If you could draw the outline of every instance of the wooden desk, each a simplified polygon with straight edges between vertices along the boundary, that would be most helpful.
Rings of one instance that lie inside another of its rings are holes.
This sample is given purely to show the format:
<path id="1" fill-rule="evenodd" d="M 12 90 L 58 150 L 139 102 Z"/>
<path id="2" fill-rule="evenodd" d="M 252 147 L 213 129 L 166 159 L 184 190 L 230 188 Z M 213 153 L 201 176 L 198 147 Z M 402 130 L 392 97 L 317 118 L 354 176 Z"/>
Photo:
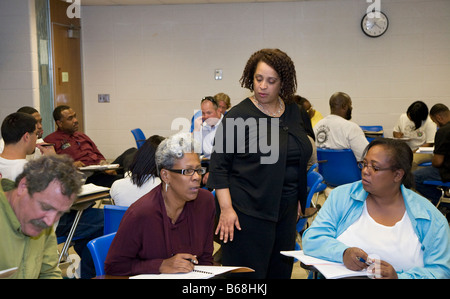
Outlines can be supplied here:
<path id="1" fill-rule="evenodd" d="M 90 207 L 93 202 L 110 197 L 109 191 L 104 191 L 82 196 L 79 197 L 74 203 L 71 208 L 72 209 L 77 211 L 75 218 L 66 240 L 62 249 L 59 257 L 58 264 L 60 264 L 64 256 L 66 260 L 68 256 L 67 252 L 69 248 L 77 226 L 83 212 L 85 210 Z"/>

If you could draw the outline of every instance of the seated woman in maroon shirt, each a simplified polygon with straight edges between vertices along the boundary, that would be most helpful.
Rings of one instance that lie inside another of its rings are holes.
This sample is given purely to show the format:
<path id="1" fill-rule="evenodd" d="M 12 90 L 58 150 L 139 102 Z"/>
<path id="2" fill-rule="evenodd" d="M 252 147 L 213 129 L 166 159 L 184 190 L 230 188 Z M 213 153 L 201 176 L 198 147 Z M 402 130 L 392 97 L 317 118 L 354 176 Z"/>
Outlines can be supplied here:
<path id="1" fill-rule="evenodd" d="M 194 152 L 194 141 L 189 133 L 179 133 L 163 141 L 159 146 L 156 153 L 156 163 L 162 183 L 130 206 L 124 216 L 114 239 L 110 247 L 105 263 L 105 272 L 109 275 L 135 275 L 142 274 L 191 272 L 195 264 L 206 265 L 213 265 L 213 236 L 215 209 L 214 199 L 211 192 L 200 188 L 200 183 L 205 170 L 201 165 L 198 154 Z"/>

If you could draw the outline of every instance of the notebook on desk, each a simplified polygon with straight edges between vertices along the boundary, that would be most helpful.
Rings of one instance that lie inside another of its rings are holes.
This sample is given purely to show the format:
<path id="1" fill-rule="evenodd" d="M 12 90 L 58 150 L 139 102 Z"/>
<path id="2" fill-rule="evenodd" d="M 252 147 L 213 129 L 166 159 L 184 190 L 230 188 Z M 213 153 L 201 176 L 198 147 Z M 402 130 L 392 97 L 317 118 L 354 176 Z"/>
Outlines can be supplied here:
<path id="1" fill-rule="evenodd" d="M 250 268 L 244 267 L 219 266 L 198 266 L 196 265 L 193 271 L 188 273 L 163 274 L 143 274 L 129 277 L 132 279 L 206 279 L 225 273 L 229 272 L 233 273 L 242 272 L 254 272 L 254 270 Z"/>
<path id="2" fill-rule="evenodd" d="M 434 150 L 434 146 L 432 147 L 419 147 L 417 151 L 415 152 L 418 153 L 433 154 Z"/>
<path id="3" fill-rule="evenodd" d="M 103 165 L 92 165 L 80 167 L 79 168 L 80 171 L 87 171 L 91 170 L 92 171 L 96 171 L 111 170 L 119 168 L 121 166 L 118 164 L 105 164 Z"/>
<path id="4" fill-rule="evenodd" d="M 299 260 L 304 264 L 310 266 L 314 266 L 325 278 L 330 279 L 335 279 L 351 277 L 363 276 L 367 276 L 367 270 L 358 271 L 354 271 L 349 269 L 342 263 L 338 263 L 316 258 L 314 257 L 305 255 L 302 250 L 296 250 L 294 251 L 281 251 L 281 254 L 288 256 L 293 257 Z"/>
<path id="5" fill-rule="evenodd" d="M 78 193 L 78 197 L 87 196 L 85 195 L 90 195 L 102 192 L 109 191 L 110 189 L 111 188 L 96 185 L 91 183 L 87 184 L 82 185 L 81 191 L 82 192 Z"/>

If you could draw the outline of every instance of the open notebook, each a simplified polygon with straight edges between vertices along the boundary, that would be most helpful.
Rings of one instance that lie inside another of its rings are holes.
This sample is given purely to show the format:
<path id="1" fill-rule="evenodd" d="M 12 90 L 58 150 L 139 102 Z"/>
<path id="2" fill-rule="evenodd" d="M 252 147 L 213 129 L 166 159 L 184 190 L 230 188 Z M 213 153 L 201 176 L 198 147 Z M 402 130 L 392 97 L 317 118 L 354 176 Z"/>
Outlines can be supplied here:
<path id="1" fill-rule="evenodd" d="M 196 265 L 193 271 L 188 273 L 164 274 L 143 274 L 129 277 L 132 279 L 205 279 L 209 278 L 225 273 L 229 272 L 233 273 L 242 272 L 254 272 L 254 270 L 250 268 L 244 267 L 217 266 L 198 266 Z"/>
<path id="2" fill-rule="evenodd" d="M 309 256 L 305 255 L 301 249 L 296 251 L 281 251 L 281 254 L 288 256 L 293 257 L 299 260 L 304 264 L 310 266 L 314 266 L 325 278 L 330 279 L 336 279 L 349 277 L 364 276 L 370 276 L 366 270 L 358 271 L 349 270 L 343 263 L 338 263 L 316 258 Z"/>
<path id="3" fill-rule="evenodd" d="M 79 197 L 89 195 L 98 193 L 108 191 L 111 189 L 106 187 L 96 185 L 91 183 L 87 184 L 82 185 L 81 191 L 78 194 Z"/>
<path id="4" fill-rule="evenodd" d="M 97 171 L 110 170 L 119 168 L 121 166 L 118 164 L 106 164 L 100 165 L 100 164 L 98 165 L 92 165 L 81 167 L 79 167 L 79 170 L 82 171 L 90 171 L 88 170 Z"/>

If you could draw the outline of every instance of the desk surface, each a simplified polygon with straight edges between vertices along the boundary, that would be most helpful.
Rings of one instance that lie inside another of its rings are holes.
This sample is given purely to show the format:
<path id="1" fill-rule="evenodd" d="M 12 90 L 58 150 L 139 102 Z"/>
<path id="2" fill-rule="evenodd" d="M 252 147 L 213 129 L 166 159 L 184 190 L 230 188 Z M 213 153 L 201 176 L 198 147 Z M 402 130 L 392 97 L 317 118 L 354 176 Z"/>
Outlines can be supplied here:
<path id="1" fill-rule="evenodd" d="M 75 201 L 73 205 L 76 205 L 88 202 L 96 201 L 97 200 L 106 198 L 110 196 L 109 191 L 101 191 L 103 192 L 99 192 L 82 196 L 78 197 Z"/>

